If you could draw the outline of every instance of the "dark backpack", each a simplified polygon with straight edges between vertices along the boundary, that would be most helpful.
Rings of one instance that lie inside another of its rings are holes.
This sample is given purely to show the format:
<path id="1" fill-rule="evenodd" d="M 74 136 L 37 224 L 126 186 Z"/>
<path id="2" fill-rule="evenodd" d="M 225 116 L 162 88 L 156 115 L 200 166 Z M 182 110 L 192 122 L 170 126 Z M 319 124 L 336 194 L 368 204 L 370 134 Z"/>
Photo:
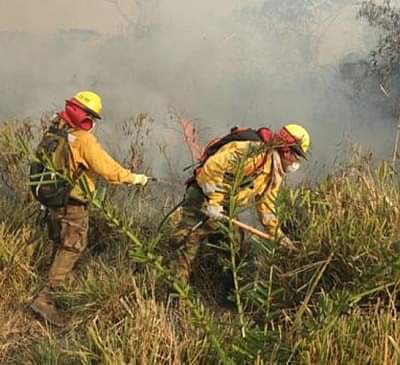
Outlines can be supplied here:
<path id="1" fill-rule="evenodd" d="M 44 206 L 51 208 L 63 207 L 67 205 L 72 188 L 71 184 L 66 179 L 69 173 L 70 147 L 68 143 L 68 135 L 69 129 L 65 128 L 58 128 L 52 125 L 45 133 L 37 148 L 36 153 L 37 160 L 30 164 L 30 181 L 31 191 L 35 198 Z"/>
<path id="2" fill-rule="evenodd" d="M 230 129 L 230 133 L 221 138 L 217 138 L 210 141 L 205 148 L 199 160 L 196 164 L 190 166 L 184 169 L 186 170 L 191 167 L 195 167 L 193 172 L 193 176 L 187 180 L 186 184 L 189 185 L 194 182 L 207 160 L 216 153 L 218 152 L 218 150 L 228 143 L 236 141 L 251 141 L 262 142 L 267 143 L 272 141 L 273 136 L 273 132 L 267 128 L 263 128 L 256 130 L 249 128 L 244 128 L 234 127 Z M 259 168 L 258 166 L 256 170 Z"/>

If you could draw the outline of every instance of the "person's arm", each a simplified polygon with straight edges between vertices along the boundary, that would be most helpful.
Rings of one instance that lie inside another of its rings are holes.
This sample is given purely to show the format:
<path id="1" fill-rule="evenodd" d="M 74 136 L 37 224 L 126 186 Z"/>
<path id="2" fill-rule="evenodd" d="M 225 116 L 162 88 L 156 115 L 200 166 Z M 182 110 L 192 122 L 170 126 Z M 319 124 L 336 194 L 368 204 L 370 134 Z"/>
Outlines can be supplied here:
<path id="1" fill-rule="evenodd" d="M 261 223 L 264 227 L 267 234 L 271 236 L 271 239 L 283 237 L 284 235 L 280 228 L 278 219 L 276 216 L 276 198 L 279 191 L 280 184 L 275 184 L 267 190 L 260 196 L 256 197 L 256 209 Z"/>
<path id="2" fill-rule="evenodd" d="M 229 191 L 231 187 L 228 180 L 226 181 L 227 174 L 235 174 L 235 166 L 237 166 L 238 158 L 243 152 L 242 150 L 247 149 L 247 142 L 232 142 L 225 146 L 214 155 L 208 158 L 196 180 L 205 195 L 208 197 L 209 205 L 214 206 L 222 206 L 223 202 L 228 200 Z"/>
<path id="3" fill-rule="evenodd" d="M 134 183 L 135 178 L 135 174 L 129 170 L 124 168 L 109 155 L 101 146 L 93 135 L 88 135 L 81 147 L 82 156 L 88 167 L 91 170 L 96 174 L 103 178 L 108 182 L 114 184 L 121 184 L 125 183 L 130 184 Z"/>

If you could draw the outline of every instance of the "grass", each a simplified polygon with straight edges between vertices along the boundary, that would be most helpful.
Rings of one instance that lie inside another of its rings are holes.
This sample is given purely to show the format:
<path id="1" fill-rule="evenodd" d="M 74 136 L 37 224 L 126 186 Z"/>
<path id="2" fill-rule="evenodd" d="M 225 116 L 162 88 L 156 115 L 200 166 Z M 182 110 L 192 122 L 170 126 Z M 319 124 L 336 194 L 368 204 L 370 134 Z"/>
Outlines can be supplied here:
<path id="1" fill-rule="evenodd" d="M 27 308 L 33 296 L 42 285 L 51 250 L 45 231 L 38 226 L 33 215 L 36 207 L 26 190 L 26 164 L 22 158 L 18 135 L 28 142 L 36 138 L 35 132 L 26 133 L 26 124 L 17 129 L 6 124 L 0 132 L 0 175 L 3 180 L 0 201 L 0 363 L 9 364 L 321 364 L 397 364 L 400 356 L 400 332 L 397 310 L 400 266 L 399 217 L 400 193 L 398 178 L 384 161 L 377 166 L 359 153 L 325 179 L 311 186 L 303 184 L 291 189 L 285 188 L 280 195 L 278 214 L 288 235 L 298 241 L 299 253 L 287 252 L 275 243 L 251 239 L 251 255 L 243 259 L 233 227 L 227 227 L 226 253 L 230 253 L 224 263 L 234 274 L 233 308 L 223 308 L 212 299 L 219 289 L 218 283 L 210 273 L 218 270 L 213 260 L 204 261 L 194 284 L 186 286 L 170 274 L 166 251 L 171 228 L 167 224 L 159 235 L 156 228 L 162 216 L 161 206 L 167 209 L 171 199 L 158 188 L 138 191 L 109 189 L 105 199 L 101 195 L 91 196 L 92 211 L 89 249 L 80 261 L 74 273 L 57 294 L 57 300 L 71 320 L 66 328 L 57 329 L 44 325 Z M 209 247 L 211 257 L 215 257 L 215 249 Z"/>

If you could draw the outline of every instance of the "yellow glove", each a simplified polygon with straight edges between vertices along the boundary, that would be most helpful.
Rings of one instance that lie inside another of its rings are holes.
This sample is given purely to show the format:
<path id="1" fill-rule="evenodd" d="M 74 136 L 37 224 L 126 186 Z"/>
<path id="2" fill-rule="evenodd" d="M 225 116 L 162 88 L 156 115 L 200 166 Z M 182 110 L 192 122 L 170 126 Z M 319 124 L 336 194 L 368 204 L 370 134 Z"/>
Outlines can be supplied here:
<path id="1" fill-rule="evenodd" d="M 147 183 L 149 179 L 146 175 L 142 174 L 133 174 L 132 184 L 135 185 L 140 185 L 145 186 Z"/>

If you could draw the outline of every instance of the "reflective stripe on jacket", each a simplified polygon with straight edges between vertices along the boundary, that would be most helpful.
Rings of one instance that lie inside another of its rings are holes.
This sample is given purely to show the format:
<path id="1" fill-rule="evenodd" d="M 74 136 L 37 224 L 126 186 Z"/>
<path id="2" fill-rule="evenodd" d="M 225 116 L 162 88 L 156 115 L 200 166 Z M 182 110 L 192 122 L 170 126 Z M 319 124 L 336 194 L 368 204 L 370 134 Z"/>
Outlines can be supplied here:
<path id="1" fill-rule="evenodd" d="M 68 138 L 71 149 L 70 164 L 72 174 L 78 169 L 79 166 L 85 167 L 82 176 L 86 180 L 89 191 L 94 191 L 96 187 L 95 182 L 95 174 L 106 180 L 109 183 L 115 184 L 132 183 L 133 179 L 133 173 L 129 170 L 124 168 L 110 156 L 108 154 L 100 145 L 94 135 L 87 131 L 83 130 L 75 130 L 69 134 Z M 71 193 L 71 197 L 76 199 L 83 200 L 82 192 L 79 186 L 75 186 Z"/>
<path id="2" fill-rule="evenodd" d="M 209 200 L 209 204 L 216 204 L 226 206 L 229 204 L 229 193 L 232 189 L 233 182 L 232 178 L 235 174 L 238 168 L 238 161 L 245 159 L 243 167 L 243 173 L 251 178 L 244 177 L 242 181 L 250 180 L 238 189 L 235 197 L 236 203 L 240 206 L 245 206 L 250 204 L 255 201 L 259 218 L 267 233 L 273 237 L 282 235 L 275 213 L 275 202 L 284 174 L 279 153 L 274 150 L 261 151 L 255 154 L 251 151 L 260 151 L 262 147 L 262 142 L 246 141 L 235 141 L 225 145 L 214 155 L 207 160 L 196 178 L 197 182 Z M 261 165 L 256 174 L 250 175 L 254 170 Z"/>

